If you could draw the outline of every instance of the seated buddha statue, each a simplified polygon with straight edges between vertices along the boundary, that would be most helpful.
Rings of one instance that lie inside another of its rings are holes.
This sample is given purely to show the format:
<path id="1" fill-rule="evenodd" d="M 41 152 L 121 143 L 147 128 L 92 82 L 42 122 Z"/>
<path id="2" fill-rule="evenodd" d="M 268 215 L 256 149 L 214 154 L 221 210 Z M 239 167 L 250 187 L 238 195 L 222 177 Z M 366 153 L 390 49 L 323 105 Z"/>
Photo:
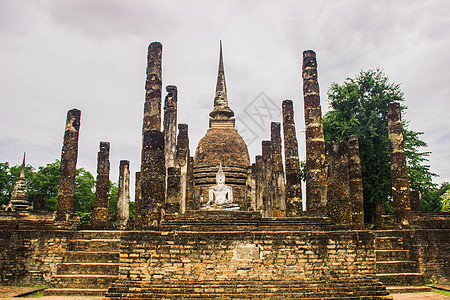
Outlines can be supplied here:
<path id="1" fill-rule="evenodd" d="M 216 175 L 216 185 L 209 187 L 209 199 L 204 206 L 203 209 L 210 210 L 232 210 L 239 209 L 239 205 L 234 203 L 233 202 L 233 196 L 232 187 L 225 185 L 225 175 L 222 168 L 221 164 L 218 171 Z"/>

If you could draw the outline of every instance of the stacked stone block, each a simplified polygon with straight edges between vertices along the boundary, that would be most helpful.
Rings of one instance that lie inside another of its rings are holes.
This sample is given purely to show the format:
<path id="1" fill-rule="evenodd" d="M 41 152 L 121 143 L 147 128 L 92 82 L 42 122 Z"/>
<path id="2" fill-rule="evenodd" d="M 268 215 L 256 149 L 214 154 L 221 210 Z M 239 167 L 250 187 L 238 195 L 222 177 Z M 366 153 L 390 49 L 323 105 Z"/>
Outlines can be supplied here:
<path id="1" fill-rule="evenodd" d="M 97 173 L 96 190 L 93 210 L 91 216 L 91 225 L 93 229 L 108 229 L 112 227 L 108 211 L 109 205 L 109 197 L 110 183 L 109 179 L 110 167 L 109 155 L 110 151 L 110 142 L 100 142 L 99 150 L 97 160 Z"/>
<path id="2" fill-rule="evenodd" d="M 78 153 L 78 145 L 81 111 L 77 109 L 68 110 L 67 117 L 64 138 L 61 156 L 60 171 L 57 199 L 57 207 L 56 220 L 61 221 L 69 220 L 74 214 L 74 200 L 75 184 L 76 168 Z"/>
<path id="3" fill-rule="evenodd" d="M 399 103 L 390 103 L 388 106 L 388 119 L 389 141 L 392 183 L 392 192 L 395 222 L 400 225 L 409 226 L 411 221 L 410 206 L 410 194 L 409 185 L 406 162 L 406 156 L 404 150 L 403 130 L 401 120 L 401 111 Z"/>
<path id="4" fill-rule="evenodd" d="M 286 182 L 286 215 L 289 217 L 294 217 L 300 215 L 302 211 L 302 202 L 301 179 L 298 145 L 296 135 L 294 119 L 293 102 L 290 100 L 285 100 L 282 105 L 283 123 L 284 146 L 285 158 Z"/>
<path id="5" fill-rule="evenodd" d="M 356 226 L 364 226 L 364 214 L 363 191 L 363 187 L 361 169 L 361 164 L 359 154 L 359 143 L 357 135 L 351 135 L 348 139 L 349 168 L 350 197 L 352 205 L 352 223 Z"/>
<path id="6" fill-rule="evenodd" d="M 311 50 L 303 51 L 303 64 L 302 68 L 303 86 L 306 139 L 306 204 L 309 215 L 322 215 L 326 214 L 327 194 L 327 177 L 325 165 L 326 161 L 325 154 L 325 147 L 321 109 L 316 56 L 315 52 Z"/>

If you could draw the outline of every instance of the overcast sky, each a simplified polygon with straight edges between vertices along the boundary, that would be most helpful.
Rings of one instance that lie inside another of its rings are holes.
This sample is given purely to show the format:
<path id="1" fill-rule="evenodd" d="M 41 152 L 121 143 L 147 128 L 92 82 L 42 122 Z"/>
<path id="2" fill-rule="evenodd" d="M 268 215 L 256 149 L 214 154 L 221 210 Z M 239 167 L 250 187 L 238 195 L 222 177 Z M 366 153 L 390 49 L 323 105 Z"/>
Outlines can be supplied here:
<path id="1" fill-rule="evenodd" d="M 27 152 L 27 162 L 37 168 L 60 158 L 67 110 L 74 108 L 82 110 L 78 167 L 84 167 L 96 176 L 96 160 L 100 140 L 111 142 L 111 179 L 117 182 L 119 161 L 123 159 L 131 160 L 132 184 L 140 165 L 141 137 L 147 49 L 149 42 L 160 41 L 163 45 L 163 85 L 175 84 L 179 91 L 178 122 L 189 124 L 190 144 L 192 156 L 200 139 L 208 129 L 208 114 L 212 110 L 218 64 L 219 40 L 223 41 L 224 60 L 229 102 L 237 118 L 237 127 L 248 143 L 251 158 L 260 153 L 261 140 L 269 138 L 269 121 L 281 121 L 280 111 L 282 99 L 294 100 L 296 125 L 302 159 L 305 153 L 301 68 L 302 50 L 313 49 L 317 54 L 323 114 L 328 109 L 327 90 L 332 82 L 340 83 L 363 70 L 382 68 L 393 83 L 400 83 L 408 106 L 406 117 L 410 122 L 410 129 L 424 132 L 422 138 L 429 144 L 431 170 L 441 175 L 435 182 L 450 181 L 450 112 L 448 103 L 450 96 L 450 4 L 448 0 L 434 1 L 234 1 L 61 0 L 0 0 L 0 161 L 15 165 L 21 162 L 23 152 Z"/>

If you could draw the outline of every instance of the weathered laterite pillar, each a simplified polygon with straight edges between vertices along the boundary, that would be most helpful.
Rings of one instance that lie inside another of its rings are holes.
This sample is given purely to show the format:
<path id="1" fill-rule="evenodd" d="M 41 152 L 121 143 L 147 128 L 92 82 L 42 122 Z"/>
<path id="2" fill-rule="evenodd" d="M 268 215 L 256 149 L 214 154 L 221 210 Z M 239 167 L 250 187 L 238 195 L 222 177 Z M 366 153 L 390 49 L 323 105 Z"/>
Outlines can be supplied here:
<path id="1" fill-rule="evenodd" d="M 141 186 L 140 177 L 140 173 L 139 171 L 135 173 L 135 225 L 135 229 L 140 228 L 142 228 L 142 225 L 137 223 L 144 221 L 140 218 L 138 218 L 138 215 L 141 215 L 142 210 L 141 205 Z"/>
<path id="2" fill-rule="evenodd" d="M 289 217 L 299 216 L 302 211 L 302 201 L 301 180 L 301 176 L 299 159 L 298 144 L 296 134 L 294 119 L 293 102 L 290 100 L 284 100 L 282 104 L 283 126 L 285 160 L 286 184 L 286 215 Z"/>
<path id="3" fill-rule="evenodd" d="M 326 197 L 327 193 L 327 177 L 325 165 L 326 160 L 325 153 L 325 146 L 320 101 L 316 56 L 315 52 L 311 50 L 303 51 L 303 63 L 302 70 L 303 84 L 304 104 L 306 135 L 306 202 L 308 214 L 320 216 L 326 214 L 326 209 L 327 201 Z"/>
<path id="4" fill-rule="evenodd" d="M 245 210 L 253 210 L 252 201 L 252 177 L 253 179 L 252 171 L 252 167 L 249 167 L 247 171 L 246 189 L 245 192 Z"/>
<path id="5" fill-rule="evenodd" d="M 418 190 L 411 190 L 410 193 L 411 211 L 414 212 L 419 212 L 421 211 L 420 200 L 420 194 Z"/>
<path id="6" fill-rule="evenodd" d="M 410 194 L 407 170 L 406 161 L 406 156 L 404 150 L 403 132 L 401 120 L 401 112 L 399 103 L 390 103 L 388 106 L 388 119 L 389 141 L 392 183 L 392 191 L 394 211 L 395 220 L 399 225 L 408 226 L 411 220 L 410 207 Z"/>
<path id="7" fill-rule="evenodd" d="M 91 216 L 91 223 L 92 229 L 109 229 L 113 226 L 110 221 L 110 217 L 108 212 L 109 202 L 109 197 L 110 183 L 109 179 L 110 167 L 109 155 L 110 151 L 110 142 L 100 142 L 99 150 L 97 160 L 97 174 L 96 189 L 94 205 L 93 210 Z"/>
<path id="8" fill-rule="evenodd" d="M 327 211 L 328 215 L 333 222 L 337 224 L 350 224 L 352 221 L 352 204 L 350 198 L 349 175 L 348 144 L 344 141 L 335 141 L 327 144 L 327 156 L 328 174 L 327 179 L 328 183 L 327 190 Z"/>
<path id="9" fill-rule="evenodd" d="M 263 191 L 264 193 L 263 184 L 264 174 L 263 159 L 262 155 L 257 155 L 255 158 L 255 206 L 255 210 L 261 212 L 263 215 Z"/>
<path id="10" fill-rule="evenodd" d="M 119 175 L 118 193 L 117 212 L 117 225 L 118 229 L 123 230 L 127 228 L 129 219 L 129 213 L 130 191 L 130 165 L 129 161 L 125 160 L 120 160 Z"/>
<path id="11" fill-rule="evenodd" d="M 180 169 L 175 167 L 169 167 L 167 170 L 167 181 L 166 204 L 166 213 L 176 213 L 180 212 L 180 192 L 181 194 L 180 187 Z"/>
<path id="12" fill-rule="evenodd" d="M 168 93 L 165 99 L 164 112 L 164 120 L 165 154 L 166 180 L 166 190 L 165 194 L 166 198 L 166 212 L 174 213 L 179 211 L 179 191 L 174 189 L 179 187 L 180 174 L 179 170 L 171 170 L 169 174 L 169 168 L 175 168 L 176 149 L 177 137 L 177 86 L 170 85 L 165 88 Z M 173 201 L 177 201 L 176 205 Z M 168 198 L 170 193 L 170 199 Z"/>
<path id="13" fill-rule="evenodd" d="M 158 42 L 153 42 L 148 46 L 147 69 L 147 76 L 145 88 L 146 90 L 146 95 L 144 107 L 143 132 L 146 132 L 150 130 L 156 130 L 161 131 L 161 109 L 162 87 L 162 44 Z"/>
<path id="14" fill-rule="evenodd" d="M 251 189 L 250 200 L 251 202 L 249 208 L 254 211 L 257 211 L 257 181 L 256 177 L 257 175 L 256 163 L 253 163 L 250 168 Z"/>
<path id="15" fill-rule="evenodd" d="M 46 209 L 46 204 L 45 195 L 46 194 L 37 192 L 37 193 L 34 194 L 33 199 L 33 210 L 38 211 L 45 211 Z"/>
<path id="16" fill-rule="evenodd" d="M 77 109 L 68 110 L 67 117 L 62 152 L 61 156 L 59 184 L 57 200 L 57 206 L 56 221 L 66 221 L 74 215 L 74 198 L 75 184 L 76 168 L 78 152 L 78 145 L 81 111 Z"/>
<path id="17" fill-rule="evenodd" d="M 176 150 L 177 138 L 177 86 L 170 85 L 165 88 L 168 93 L 165 99 L 164 114 L 164 125 L 165 147 L 165 154 L 166 170 L 170 167 L 175 167 Z"/>
<path id="18" fill-rule="evenodd" d="M 286 217 L 286 195 L 284 174 L 283 161 L 281 151 L 282 151 L 281 138 L 281 124 L 277 122 L 271 122 L 271 134 L 272 156 L 271 162 L 272 168 L 272 175 L 271 186 L 273 202 L 273 217 Z"/>
<path id="19" fill-rule="evenodd" d="M 352 210 L 353 214 L 352 219 L 352 223 L 357 226 L 364 226 L 364 214 L 363 191 L 363 187 L 361 169 L 361 164 L 359 154 L 359 143 L 357 135 L 351 135 L 348 139 L 349 168 L 349 173 L 350 195 L 351 200 L 352 204 Z"/>
<path id="20" fill-rule="evenodd" d="M 143 139 L 142 160 L 141 164 L 140 181 L 141 190 L 140 211 L 136 216 L 137 229 L 148 229 L 152 227 L 158 227 L 165 213 L 164 209 L 165 203 L 165 188 L 166 182 L 165 175 L 166 171 L 165 167 L 164 136 L 162 132 L 155 130 L 153 130 L 148 132 L 144 133 Z"/>
<path id="21" fill-rule="evenodd" d="M 195 193 L 194 184 L 194 157 L 190 156 L 187 171 L 187 185 L 186 206 L 186 210 L 188 211 L 197 210 L 200 208 L 199 203 L 200 205 L 199 201 L 196 201 L 194 193 Z"/>
<path id="22" fill-rule="evenodd" d="M 164 133 L 161 132 L 161 100 L 162 80 L 162 45 L 157 42 L 149 44 L 148 55 L 147 75 L 146 86 L 146 98 L 144 108 L 143 131 L 143 138 L 141 160 L 141 170 L 140 175 L 141 193 L 140 210 L 135 214 L 136 229 L 147 229 L 153 227 L 159 226 L 164 214 L 165 197 L 166 177 L 164 142 Z"/>
<path id="23" fill-rule="evenodd" d="M 176 167 L 180 169 L 180 208 L 182 213 L 186 212 L 187 190 L 187 177 L 188 167 L 190 156 L 189 146 L 188 125 L 186 124 L 179 124 L 178 127 L 177 152 L 176 155 Z"/>
<path id="24" fill-rule="evenodd" d="M 271 164 L 273 150 L 272 149 L 271 141 L 262 141 L 262 150 L 263 170 L 261 180 L 262 187 L 261 191 L 263 210 L 263 217 L 273 217 L 273 199 L 271 190 L 272 188 L 271 182 L 272 174 L 272 162 Z"/>

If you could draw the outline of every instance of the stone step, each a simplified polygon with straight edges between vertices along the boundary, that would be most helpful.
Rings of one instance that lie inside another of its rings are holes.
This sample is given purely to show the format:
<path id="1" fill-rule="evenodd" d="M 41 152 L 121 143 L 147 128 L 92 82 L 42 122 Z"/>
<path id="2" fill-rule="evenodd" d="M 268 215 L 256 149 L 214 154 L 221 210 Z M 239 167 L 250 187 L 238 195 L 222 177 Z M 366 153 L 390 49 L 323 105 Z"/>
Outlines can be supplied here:
<path id="1" fill-rule="evenodd" d="M 51 278 L 51 283 L 53 288 L 82 288 L 84 289 L 107 288 L 112 285 L 114 281 L 118 280 L 118 275 L 56 275 Z"/>
<path id="2" fill-rule="evenodd" d="M 377 261 L 376 263 L 377 273 L 385 274 L 394 273 L 412 273 L 416 271 L 417 267 L 416 263 L 413 261 L 380 261 L 382 262 Z"/>
<path id="3" fill-rule="evenodd" d="M 376 250 L 390 250 L 403 249 L 403 239 L 400 237 L 376 237 L 375 240 L 375 246 Z"/>
<path id="4" fill-rule="evenodd" d="M 178 282 L 162 284 L 154 284 L 139 286 L 132 283 L 130 286 L 120 286 L 120 284 L 109 289 L 106 295 L 107 299 L 121 299 L 122 295 L 129 299 L 300 299 L 325 299 L 392 299 L 388 292 L 383 286 L 376 284 L 359 285 L 350 283 L 346 284 L 325 284 L 282 283 L 278 284 L 276 282 L 260 285 L 258 281 L 254 284 L 250 281 L 242 284 L 229 285 L 227 282 L 221 283 L 216 282 L 204 283 L 192 283 L 191 285 L 184 283 L 178 286 Z"/>
<path id="5" fill-rule="evenodd" d="M 423 284 L 423 274 L 419 273 L 392 273 L 390 274 L 376 274 L 376 278 L 381 282 L 387 286 L 422 286 Z"/>
<path id="6" fill-rule="evenodd" d="M 92 252 L 70 251 L 65 252 L 62 257 L 64 262 L 71 262 L 76 263 L 89 262 L 110 263 L 119 262 L 119 252 Z"/>
<path id="7" fill-rule="evenodd" d="M 44 292 L 44 296 L 92 296 L 101 297 L 105 295 L 107 291 L 107 289 L 98 289 L 70 288 L 62 288 L 60 289 L 54 288 L 50 289 L 46 289 Z"/>
<path id="8" fill-rule="evenodd" d="M 76 239 L 119 239 L 120 237 L 121 232 L 116 230 L 82 230 L 74 232 L 73 238 Z"/>
<path id="9" fill-rule="evenodd" d="M 75 240 L 70 240 L 68 247 L 69 251 L 87 251 L 91 252 L 96 251 L 94 252 L 105 251 L 105 252 L 118 251 L 119 247 L 120 240 L 118 239 L 77 239 Z"/>
<path id="10" fill-rule="evenodd" d="M 362 280 L 342 280 L 338 282 L 326 281 L 322 282 L 314 281 L 297 281 L 255 280 L 237 281 L 239 280 L 219 281 L 137 281 L 124 280 L 118 281 L 110 288 L 108 293 L 126 293 L 131 291 L 136 294 L 169 293 L 187 294 L 204 293 L 229 293 L 233 292 L 276 293 L 310 293 L 314 294 L 327 293 L 336 293 L 352 291 L 361 295 L 376 292 L 384 295 L 388 294 L 384 286 L 379 282 L 369 279 Z"/>
<path id="11" fill-rule="evenodd" d="M 430 292 L 432 291 L 431 287 L 427 286 L 390 286 L 386 289 L 392 294 L 398 294 L 415 293 Z"/>
<path id="12" fill-rule="evenodd" d="M 60 275 L 90 275 L 88 274 L 95 275 L 119 275 L 119 263 L 59 263 L 57 266 L 57 274 Z"/>
<path id="13" fill-rule="evenodd" d="M 409 260 L 409 250 L 394 250 L 390 249 L 392 250 L 375 250 L 376 258 L 377 262 L 380 261 L 380 262 L 385 261 L 405 261 Z"/>

